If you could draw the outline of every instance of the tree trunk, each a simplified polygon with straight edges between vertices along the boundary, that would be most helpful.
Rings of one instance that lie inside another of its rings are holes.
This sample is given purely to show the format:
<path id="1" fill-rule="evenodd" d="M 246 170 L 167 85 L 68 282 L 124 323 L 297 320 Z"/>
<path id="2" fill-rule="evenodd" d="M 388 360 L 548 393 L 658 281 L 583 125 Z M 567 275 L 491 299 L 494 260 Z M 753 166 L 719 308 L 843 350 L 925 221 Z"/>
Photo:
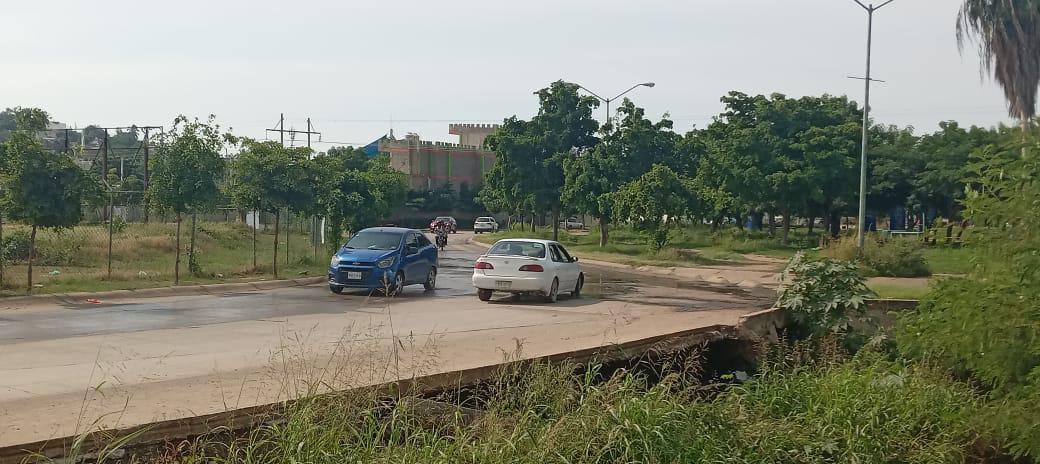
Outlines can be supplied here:
<path id="1" fill-rule="evenodd" d="M 840 214 L 836 211 L 832 211 L 829 213 L 830 217 L 829 224 L 831 237 L 837 239 L 840 235 L 841 226 L 840 219 Z"/>
<path id="2" fill-rule="evenodd" d="M 182 217 L 181 213 L 177 213 L 176 218 L 175 256 L 175 273 L 174 286 L 179 284 L 180 247 L 181 231 L 181 227 Z"/>
<path id="3" fill-rule="evenodd" d="M 607 245 L 609 238 L 609 221 L 605 217 L 601 216 L 599 219 L 600 237 L 599 247 L 604 247 Z"/>
<path id="4" fill-rule="evenodd" d="M 783 225 L 783 229 L 782 244 L 786 246 L 789 242 L 789 235 L 791 223 L 791 215 L 789 209 L 785 208 L 783 211 L 783 219 L 782 217 Z"/>
<path id="5" fill-rule="evenodd" d="M 273 275 L 276 280 L 278 277 L 278 268 L 277 266 L 279 233 L 280 221 L 280 210 L 275 209 L 275 213 L 274 234 L 273 233 L 274 241 L 273 266 Z"/>
<path id="6" fill-rule="evenodd" d="M 0 216 L 0 293 L 3 289 L 4 277 L 4 264 L 5 256 L 4 258 L 3 237 L 3 218 L 1 213 Z"/>
<path id="7" fill-rule="evenodd" d="M 33 287 L 33 264 L 35 256 L 35 244 L 37 233 L 37 228 L 36 224 L 32 224 L 31 231 L 30 242 L 28 259 L 27 282 L 27 295 L 31 295 Z"/>
<path id="8" fill-rule="evenodd" d="M 808 228 L 807 232 L 809 236 L 813 234 L 815 218 L 814 216 L 810 216 L 808 219 Z"/>
<path id="9" fill-rule="evenodd" d="M 252 268 L 255 273 L 257 266 L 257 242 L 258 212 L 254 210 L 253 214 L 252 235 Z"/>
<path id="10" fill-rule="evenodd" d="M 195 269 L 196 259 L 195 250 L 197 223 L 197 213 L 193 211 L 192 215 L 191 230 L 190 240 L 189 247 L 189 271 L 194 273 Z"/>
<path id="11" fill-rule="evenodd" d="M 775 236 L 775 232 L 776 226 L 775 215 L 773 211 L 769 211 L 768 214 L 769 234 L 770 238 Z"/>
<path id="12" fill-rule="evenodd" d="M 553 240 L 558 242 L 559 238 L 559 222 L 560 212 L 558 207 L 554 207 L 552 211 L 552 220 Z"/>
<path id="13" fill-rule="evenodd" d="M 519 214 L 519 218 L 520 230 L 521 232 L 525 232 L 526 226 L 525 220 L 525 216 L 523 214 Z"/>
<path id="14" fill-rule="evenodd" d="M 285 259 L 284 264 L 289 266 L 290 256 L 289 246 L 290 240 L 291 221 L 288 209 L 286 211 L 286 217 L 287 223 L 285 229 L 286 242 L 285 251 Z"/>

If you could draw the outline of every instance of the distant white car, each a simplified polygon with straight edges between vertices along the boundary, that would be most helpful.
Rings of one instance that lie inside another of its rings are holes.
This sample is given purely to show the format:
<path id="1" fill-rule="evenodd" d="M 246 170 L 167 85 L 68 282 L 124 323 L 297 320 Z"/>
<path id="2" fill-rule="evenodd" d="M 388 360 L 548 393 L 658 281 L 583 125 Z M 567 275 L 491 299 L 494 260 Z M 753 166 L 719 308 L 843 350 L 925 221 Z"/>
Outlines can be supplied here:
<path id="1" fill-rule="evenodd" d="M 487 233 L 491 233 L 498 232 L 499 226 L 495 219 L 491 217 L 477 217 L 474 226 L 474 234 Z"/>
<path id="2" fill-rule="evenodd" d="M 472 280 L 481 301 L 489 301 L 495 291 L 516 294 L 533 294 L 541 296 L 548 302 L 556 302 L 560 292 L 568 292 L 575 298 L 579 298 L 584 282 L 584 275 L 576 257 L 571 256 L 561 244 L 553 241 L 533 239 L 504 239 L 497 242 L 483 255 L 476 260 Z"/>
<path id="3" fill-rule="evenodd" d="M 585 227 L 584 223 L 580 221 L 577 217 L 572 216 L 561 222 L 558 225 L 566 230 L 577 229 L 584 229 Z"/>

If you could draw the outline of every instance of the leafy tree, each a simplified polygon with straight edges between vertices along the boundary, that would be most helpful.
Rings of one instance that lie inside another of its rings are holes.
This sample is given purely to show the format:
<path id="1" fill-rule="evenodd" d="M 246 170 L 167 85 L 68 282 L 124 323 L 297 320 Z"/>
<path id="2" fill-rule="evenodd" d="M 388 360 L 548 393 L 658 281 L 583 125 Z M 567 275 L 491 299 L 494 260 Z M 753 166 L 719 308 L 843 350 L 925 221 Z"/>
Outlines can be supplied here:
<path id="1" fill-rule="evenodd" d="M 647 173 L 624 185 L 612 195 L 614 211 L 618 219 L 631 221 L 637 229 L 647 234 L 651 251 L 657 252 L 666 245 L 668 240 L 668 226 L 679 216 L 686 214 L 690 208 L 690 182 L 678 176 L 674 171 L 663 165 L 655 165 Z"/>
<path id="2" fill-rule="evenodd" d="M 666 118 L 654 123 L 644 117 L 644 110 L 636 106 L 626 98 L 618 111 L 622 116 L 617 128 L 605 136 L 603 142 L 581 156 L 566 158 L 564 163 L 565 183 L 562 194 L 563 202 L 569 207 L 597 217 L 599 221 L 600 237 L 600 246 L 605 246 L 609 238 L 608 225 L 612 216 L 611 202 L 604 197 L 617 190 L 619 186 L 644 174 L 655 164 L 659 163 L 675 169 L 686 169 L 688 174 L 693 175 L 691 164 L 677 148 L 681 138 L 671 130 L 672 122 Z"/>
<path id="3" fill-rule="evenodd" d="M 394 209 L 403 206 L 408 196 L 407 179 L 404 174 L 393 169 L 386 158 L 372 159 L 361 165 L 353 162 L 349 152 L 329 152 L 315 158 L 313 162 L 316 179 L 316 201 L 329 226 L 333 246 L 338 248 L 340 239 L 345 231 L 358 229 L 374 223 L 378 220 L 391 214 Z"/>
<path id="4" fill-rule="evenodd" d="M 274 214 L 275 220 L 272 268 L 274 276 L 278 278 L 278 247 L 281 212 L 284 208 L 302 212 L 313 199 L 314 192 L 309 149 L 304 147 L 290 148 L 273 141 L 264 142 L 246 139 L 243 144 L 244 149 L 233 162 L 232 179 L 229 188 L 229 195 L 236 206 L 243 209 L 251 209 L 258 212 L 262 211 Z M 255 259 L 255 230 L 254 232 L 254 261 Z"/>
<path id="5" fill-rule="evenodd" d="M 11 219 L 23 221 L 31 226 L 27 278 L 27 294 L 31 294 L 33 286 L 33 265 L 37 232 L 40 227 L 57 229 L 73 227 L 82 220 L 82 207 L 84 200 L 96 192 L 97 184 L 67 156 L 45 150 L 37 139 L 34 131 L 19 130 L 10 135 L 4 145 L 5 167 L 0 173 L 0 184 L 5 195 L 0 199 L 0 207 Z"/>
<path id="6" fill-rule="evenodd" d="M 528 122 L 514 117 L 506 119 L 501 127 L 488 140 L 488 144 L 498 154 L 495 165 L 486 176 L 485 189 L 493 190 L 481 195 L 486 200 L 485 204 L 512 204 L 521 208 L 529 206 L 551 211 L 554 238 L 558 238 L 558 224 L 563 205 L 560 193 L 565 183 L 564 164 L 566 160 L 587 152 L 599 141 L 594 137 L 598 125 L 592 117 L 592 109 L 598 107 L 598 100 L 590 96 L 580 96 L 577 85 L 559 80 L 537 92 L 540 104 L 538 114 Z"/>
<path id="7" fill-rule="evenodd" d="M 225 144 L 234 141 L 231 136 L 222 133 L 212 114 L 205 122 L 196 119 L 190 120 L 184 116 L 175 117 L 171 130 L 157 136 L 157 149 L 150 161 L 151 175 L 149 187 L 146 197 L 149 205 L 159 211 L 173 213 L 176 221 L 174 284 L 179 284 L 181 244 L 181 225 L 184 214 L 195 214 L 213 207 L 218 196 L 225 164 L 219 153 Z M 198 270 L 193 243 L 188 263 L 194 272 Z M 195 220 L 192 224 L 192 238 L 195 236 Z"/>

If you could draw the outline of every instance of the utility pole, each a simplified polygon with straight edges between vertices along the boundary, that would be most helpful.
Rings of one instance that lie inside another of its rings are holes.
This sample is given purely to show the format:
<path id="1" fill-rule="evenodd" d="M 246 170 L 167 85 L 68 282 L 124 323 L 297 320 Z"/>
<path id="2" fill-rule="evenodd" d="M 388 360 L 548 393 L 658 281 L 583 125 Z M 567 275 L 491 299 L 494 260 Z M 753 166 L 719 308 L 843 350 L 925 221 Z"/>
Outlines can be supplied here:
<path id="1" fill-rule="evenodd" d="M 310 147 L 311 139 L 311 135 L 317 135 L 320 142 L 321 140 L 321 132 L 313 130 L 310 118 L 307 118 L 307 130 L 304 131 L 292 129 L 284 129 L 284 113 L 280 116 L 278 127 L 273 129 L 266 129 L 267 132 L 278 132 L 280 137 L 280 142 L 284 147 L 285 134 L 290 134 L 291 139 L 295 139 L 295 134 L 307 134 L 308 148 Z"/>
<path id="2" fill-rule="evenodd" d="M 644 87 L 653 88 L 656 84 L 653 82 L 646 82 L 633 85 L 633 86 L 628 89 L 611 98 L 606 98 L 602 97 L 583 86 L 576 84 L 579 88 L 583 89 L 597 99 L 602 101 L 605 103 L 606 115 L 605 124 L 609 124 L 611 119 L 610 107 L 610 103 L 639 87 Z"/>
<path id="3" fill-rule="evenodd" d="M 868 13 L 866 56 L 866 73 L 863 78 L 865 87 L 864 94 L 864 105 L 862 131 L 861 159 L 857 237 L 858 248 L 862 249 L 865 243 L 866 199 L 867 155 L 868 145 L 869 113 L 870 108 L 869 101 L 871 77 L 870 71 L 871 59 L 872 29 L 872 22 L 874 12 L 895 0 L 888 0 L 875 7 L 874 4 L 866 5 L 859 0 L 853 0 Z"/>

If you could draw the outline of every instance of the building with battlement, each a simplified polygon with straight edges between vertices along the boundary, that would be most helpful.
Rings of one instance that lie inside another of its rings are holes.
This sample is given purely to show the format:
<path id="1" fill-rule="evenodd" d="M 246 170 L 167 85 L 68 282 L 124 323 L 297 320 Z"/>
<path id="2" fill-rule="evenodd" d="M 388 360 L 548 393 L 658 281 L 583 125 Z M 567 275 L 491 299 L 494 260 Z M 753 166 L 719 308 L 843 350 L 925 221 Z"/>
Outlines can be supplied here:
<path id="1" fill-rule="evenodd" d="M 460 137 L 459 143 L 452 143 L 424 141 L 416 134 L 408 134 L 402 139 L 384 138 L 379 141 L 379 151 L 389 154 L 391 166 L 408 175 L 409 188 L 413 190 L 431 190 L 450 184 L 457 190 L 464 184 L 476 189 L 482 184 L 484 173 L 492 167 L 496 159 L 495 152 L 486 149 L 484 142 L 487 136 L 494 132 L 499 126 L 492 124 L 449 124 L 449 133 Z"/>

